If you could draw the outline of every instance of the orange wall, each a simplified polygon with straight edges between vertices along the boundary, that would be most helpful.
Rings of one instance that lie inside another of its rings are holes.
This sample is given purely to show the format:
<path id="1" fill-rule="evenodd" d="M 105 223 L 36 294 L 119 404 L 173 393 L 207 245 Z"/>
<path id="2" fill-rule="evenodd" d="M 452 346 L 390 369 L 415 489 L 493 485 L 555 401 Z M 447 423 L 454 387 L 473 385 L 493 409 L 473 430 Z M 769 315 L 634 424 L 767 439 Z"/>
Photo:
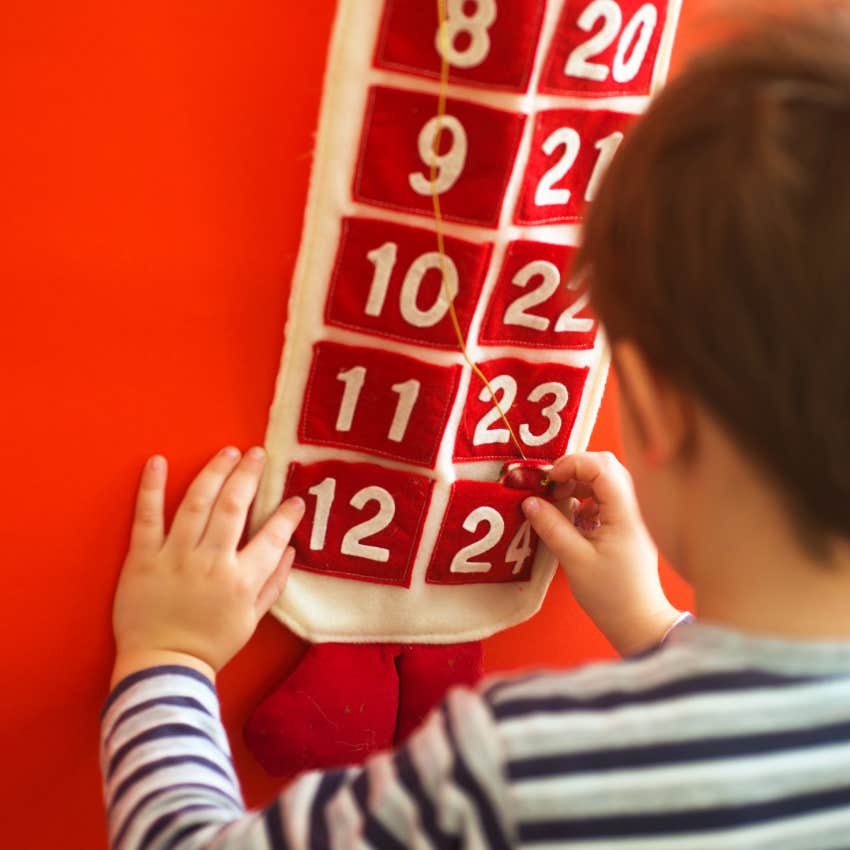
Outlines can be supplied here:
<path id="1" fill-rule="evenodd" d="M 14 825 L 3 845 L 87 850 L 105 845 L 97 767 L 97 714 L 107 688 L 111 658 L 110 604 L 126 541 L 133 494 L 141 462 L 156 450 L 172 460 L 171 506 L 202 460 L 230 441 L 245 446 L 262 440 L 279 355 L 289 279 L 297 250 L 333 0 L 297 4 L 268 0 L 126 3 L 4 0 L 0 14 L 0 92 L 6 115 L 0 134 L 0 183 L 3 187 L 2 221 L 4 438 L 0 450 L 4 480 L 3 590 L 0 615 L 2 698 L 0 702 L 0 823 Z M 252 762 L 241 744 L 240 729 L 247 712 L 296 660 L 301 644 L 276 623 L 267 619 L 250 645 L 221 677 L 224 711 L 249 803 L 262 803 L 277 787 Z M 611 654 L 604 641 L 576 608 L 559 576 L 540 616 L 487 642 L 487 664 L 491 671 L 541 663 L 566 664 Z M 594 446 L 616 448 L 613 393 L 608 393 Z M 683 586 L 670 579 L 676 599 L 687 599 Z M 687 18 L 705 1 L 685 0 Z"/>

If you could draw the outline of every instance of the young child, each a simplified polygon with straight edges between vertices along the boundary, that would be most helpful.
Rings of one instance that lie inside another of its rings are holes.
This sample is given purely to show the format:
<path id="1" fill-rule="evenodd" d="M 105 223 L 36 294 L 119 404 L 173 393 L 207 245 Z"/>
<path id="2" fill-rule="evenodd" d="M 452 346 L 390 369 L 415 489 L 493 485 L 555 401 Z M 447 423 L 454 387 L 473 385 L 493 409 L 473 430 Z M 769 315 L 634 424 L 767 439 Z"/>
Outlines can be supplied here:
<path id="1" fill-rule="evenodd" d="M 102 760 L 112 848 L 484 848 L 534 847 L 653 848 L 850 848 L 850 381 L 844 371 L 850 361 L 850 29 L 838 13 L 765 22 L 707 54 L 664 90 L 624 143 L 589 214 L 580 261 L 612 346 L 622 392 L 622 431 L 631 477 L 612 455 L 584 453 L 563 458 L 554 468 L 556 506 L 536 497 L 524 505 L 534 527 L 563 564 L 577 599 L 626 660 L 565 673 L 544 673 L 494 682 L 479 692 L 456 690 L 399 752 L 376 755 L 364 767 L 304 775 L 263 811 L 245 813 L 218 712 L 214 674 L 239 650 L 284 584 L 293 554 L 287 543 L 305 508 L 300 499 L 288 500 L 241 552 L 236 547 L 262 470 L 262 451 L 222 450 L 193 482 L 166 536 L 163 525 L 164 459 L 153 458 L 143 473 L 130 549 L 115 600 L 116 659 L 112 690 L 102 717 Z M 665 598 L 657 579 L 656 545 L 693 585 L 699 621 L 668 630 L 683 618 Z"/>

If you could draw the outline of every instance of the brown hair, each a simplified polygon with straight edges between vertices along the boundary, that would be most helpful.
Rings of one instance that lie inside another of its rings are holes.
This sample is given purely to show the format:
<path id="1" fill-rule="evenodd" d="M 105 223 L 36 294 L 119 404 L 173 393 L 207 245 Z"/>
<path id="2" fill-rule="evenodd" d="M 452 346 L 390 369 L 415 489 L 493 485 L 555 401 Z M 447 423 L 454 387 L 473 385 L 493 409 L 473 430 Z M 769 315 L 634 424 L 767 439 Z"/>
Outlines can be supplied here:
<path id="1" fill-rule="evenodd" d="M 830 532 L 850 537 L 850 24 L 840 12 L 823 11 L 764 18 L 697 59 L 662 91 L 627 137 L 609 169 L 587 217 L 577 271 L 588 273 L 595 308 L 611 339 L 630 338 L 656 369 L 704 405 L 784 490 L 802 526 L 824 539 Z"/>

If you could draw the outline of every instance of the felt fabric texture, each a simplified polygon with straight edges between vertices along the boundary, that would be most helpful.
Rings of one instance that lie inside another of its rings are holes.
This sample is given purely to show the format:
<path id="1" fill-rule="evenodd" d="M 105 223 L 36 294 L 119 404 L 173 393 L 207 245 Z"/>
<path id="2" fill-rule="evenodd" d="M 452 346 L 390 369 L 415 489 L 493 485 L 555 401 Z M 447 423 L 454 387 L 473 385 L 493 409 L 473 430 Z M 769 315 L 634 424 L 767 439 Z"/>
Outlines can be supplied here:
<path id="1" fill-rule="evenodd" d="M 458 481 L 498 483 L 504 462 L 524 458 L 546 461 L 586 447 L 603 392 L 609 355 L 580 283 L 571 280 L 567 267 L 578 240 L 581 214 L 625 130 L 665 74 L 681 0 L 491 0 L 446 2 L 446 41 L 438 36 L 437 4 L 398 0 L 340 0 L 329 54 L 303 234 L 292 286 L 284 348 L 266 440 L 269 459 L 253 517 L 260 524 L 285 493 L 304 496 L 309 510 L 297 537 L 295 568 L 273 613 L 301 636 L 311 641 L 458 643 L 483 638 L 535 614 L 557 566 L 545 547 L 533 545 L 533 560 L 514 573 L 515 505 L 496 520 L 481 488 L 446 525 Z M 454 306 L 469 356 L 493 382 L 520 444 L 515 447 L 487 392 L 457 348 L 449 303 Z M 442 212 L 445 255 L 439 256 L 432 196 L 436 190 Z M 472 563 L 491 564 L 488 574 L 463 573 L 462 550 L 476 549 Z M 441 58 L 450 66 L 444 113 L 439 114 Z M 385 485 L 383 469 L 410 478 L 412 488 Z M 318 480 L 300 474 L 317 464 L 337 465 Z M 618 89 L 615 97 L 594 82 L 602 74 Z"/>
<path id="2" fill-rule="evenodd" d="M 301 636 L 316 642 L 287 680 L 256 709 L 245 736 L 257 758 L 274 773 L 349 763 L 408 734 L 453 682 L 473 683 L 481 669 L 480 639 L 529 617 L 539 608 L 557 564 L 532 532 L 520 509 L 526 480 L 539 489 L 539 479 L 527 473 L 502 474 L 504 463 L 524 458 L 545 462 L 586 447 L 603 391 L 610 356 L 582 292 L 566 271 L 584 208 L 634 116 L 666 71 L 680 0 L 479 0 L 447 0 L 446 38 L 440 37 L 436 3 L 413 0 L 340 0 L 328 61 L 304 230 L 292 287 L 285 343 L 266 440 L 269 459 L 252 520 L 258 525 L 288 495 L 303 496 L 308 510 L 293 539 L 296 556 L 286 591 L 272 611 Z M 458 351 L 449 304 L 454 306 L 468 355 L 486 376 L 521 445 L 515 446 L 487 388 Z M 439 254 L 433 193 L 441 209 L 444 255 Z M 450 69 L 449 89 L 442 93 L 437 78 L 444 57 Z"/>
<path id="3" fill-rule="evenodd" d="M 370 89 L 359 165 L 354 182 L 354 200 L 433 217 L 433 200 L 425 188 L 431 174 L 420 153 L 420 135 L 424 126 L 435 117 L 437 106 L 435 96 L 380 86 Z M 457 151 L 462 146 L 477 153 L 475 157 L 464 157 L 463 180 L 458 179 L 441 193 L 442 214 L 446 220 L 493 227 L 497 226 L 506 188 L 511 175 L 526 117 L 521 114 L 496 109 L 467 101 L 448 99 L 445 110 L 452 120 L 444 124 L 442 143 Z M 421 175 L 422 191 L 411 191 L 410 175 Z"/>
<path id="4" fill-rule="evenodd" d="M 328 294 L 325 318 L 328 324 L 385 338 L 453 351 L 457 351 L 458 341 L 450 322 L 430 320 L 429 314 L 446 314 L 447 304 L 444 293 L 440 256 L 435 250 L 435 237 L 432 231 L 370 218 L 346 218 L 343 222 L 339 249 Z M 458 284 L 453 304 L 462 333 L 467 337 L 489 265 L 493 247 L 491 242 L 476 243 L 447 236 L 444 241 L 449 277 Z M 367 312 L 362 305 L 369 303 L 375 285 L 376 275 L 388 274 L 386 289 L 381 299 Z"/>
<path id="5" fill-rule="evenodd" d="M 541 78 L 541 91 L 554 94 L 605 97 L 621 95 L 649 95 L 666 79 L 669 62 L 669 45 L 681 5 L 660 0 L 618 0 L 614 3 L 600 0 L 590 2 L 569 2 L 564 5 L 558 27 L 561 37 L 554 42 Z"/>
<path id="6" fill-rule="evenodd" d="M 613 156 L 635 115 L 602 108 L 593 110 L 581 109 L 560 109 L 543 111 L 537 116 L 533 134 L 532 149 L 515 216 L 515 224 L 534 225 L 577 222 L 581 220 L 586 203 L 590 200 L 591 181 L 600 177 L 609 156 Z M 568 183 L 562 179 L 568 173 L 570 177 Z"/>
<path id="7" fill-rule="evenodd" d="M 368 451 L 379 456 L 433 468 L 440 443 L 457 391 L 461 370 L 459 365 L 441 366 L 399 354 L 321 341 L 315 345 L 307 393 L 302 409 L 299 437 L 303 442 Z M 426 393 L 434 399 L 427 406 L 419 401 Z"/>
<path id="8" fill-rule="evenodd" d="M 322 643 L 311 645 L 291 674 L 256 707 L 244 729 L 245 744 L 271 775 L 290 776 L 307 769 L 330 768 L 361 762 L 369 753 L 401 743 L 442 699 L 452 685 L 475 685 L 483 671 L 481 642 L 447 645 Z"/>
<path id="9" fill-rule="evenodd" d="M 477 37 L 466 30 L 468 41 L 465 49 L 475 57 L 485 54 L 473 67 L 454 66 L 450 67 L 450 81 L 490 88 L 499 88 L 521 92 L 525 90 L 532 70 L 532 62 L 542 22 L 543 4 L 512 0 L 486 0 L 476 3 L 473 13 L 449 28 L 447 35 L 453 40 L 460 37 L 465 22 Z M 435 78 L 440 76 L 440 60 L 432 41 L 422 35 L 435 29 L 435 4 L 416 0 L 387 0 L 375 60 L 375 66 Z M 497 15 L 502 25 L 496 28 L 485 26 Z M 446 4 L 449 15 L 455 10 L 447 7 L 458 3 L 454 0 L 454 4 Z"/>
<path id="10" fill-rule="evenodd" d="M 510 243 L 486 312 L 479 339 L 482 347 L 512 344 L 521 347 L 576 350 L 593 348 L 599 326 L 593 316 L 586 291 L 570 275 L 572 260 L 577 248 L 573 246 L 520 240 Z"/>
<path id="11" fill-rule="evenodd" d="M 370 464 L 347 464 L 330 460 L 308 465 L 292 464 L 283 497 L 306 494 L 308 498 L 308 514 L 295 531 L 292 540 L 299 568 L 324 575 L 335 575 L 348 580 L 409 587 L 414 555 L 421 531 L 423 513 L 433 484 L 429 479 Z M 371 509 L 367 528 L 360 522 L 362 510 Z M 371 482 L 368 488 L 359 488 L 358 481 L 365 479 Z"/>
<path id="12" fill-rule="evenodd" d="M 520 503 L 531 494 L 541 495 L 540 489 L 515 489 L 498 482 L 476 482 L 459 480 L 453 484 L 449 503 L 426 578 L 427 583 L 442 585 L 463 585 L 489 583 L 527 583 L 530 578 L 538 539 L 523 514 Z M 497 539 L 493 545 L 488 538 Z"/>
<path id="13" fill-rule="evenodd" d="M 500 408 L 507 415 L 528 459 L 555 460 L 566 452 L 588 378 L 588 367 L 578 368 L 557 361 L 531 362 L 518 358 L 496 358 L 479 363 L 480 369 L 496 392 Z M 516 458 L 517 452 L 507 428 L 490 400 L 490 391 L 476 374 L 471 379 L 458 432 L 455 453 L 455 460 Z"/>

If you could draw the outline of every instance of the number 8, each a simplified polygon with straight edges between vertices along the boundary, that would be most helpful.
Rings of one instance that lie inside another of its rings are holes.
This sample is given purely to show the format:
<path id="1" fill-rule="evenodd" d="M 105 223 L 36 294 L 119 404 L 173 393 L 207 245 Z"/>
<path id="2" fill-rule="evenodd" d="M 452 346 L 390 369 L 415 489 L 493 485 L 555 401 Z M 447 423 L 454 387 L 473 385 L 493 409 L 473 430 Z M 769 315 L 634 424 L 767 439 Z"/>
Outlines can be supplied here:
<path id="1" fill-rule="evenodd" d="M 475 12 L 471 16 L 465 13 L 465 0 L 447 0 L 447 18 L 438 29 L 435 38 L 435 45 L 438 52 L 449 64 L 463 68 L 475 67 L 483 62 L 489 53 L 490 47 L 489 27 L 494 23 L 497 13 L 495 0 L 475 0 Z M 455 47 L 456 38 L 463 33 L 467 33 L 470 38 L 465 48 L 460 50 Z"/>

